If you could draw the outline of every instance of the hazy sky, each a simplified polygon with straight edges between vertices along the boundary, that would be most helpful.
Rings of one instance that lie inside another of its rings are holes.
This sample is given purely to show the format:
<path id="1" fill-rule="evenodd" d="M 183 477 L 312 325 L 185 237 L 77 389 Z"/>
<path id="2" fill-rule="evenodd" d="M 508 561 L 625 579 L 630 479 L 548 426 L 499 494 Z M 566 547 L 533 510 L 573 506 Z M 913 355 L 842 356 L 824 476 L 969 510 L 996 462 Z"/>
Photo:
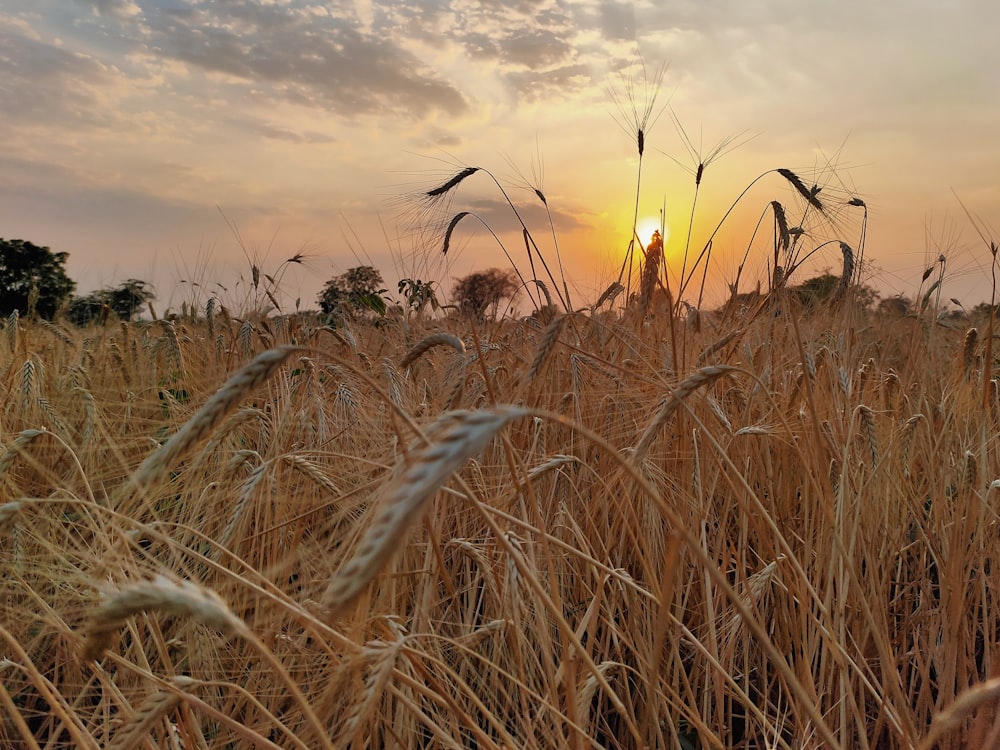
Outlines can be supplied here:
<path id="1" fill-rule="evenodd" d="M 975 303 L 989 295 L 988 253 L 961 205 L 988 226 L 1000 226 L 1000 56 L 997 51 L 1000 6 L 993 2 L 802 0 L 627 2 L 595 0 L 431 0 L 320 2 L 301 0 L 0 0 L 0 237 L 25 239 L 70 253 L 69 271 L 82 292 L 136 277 L 155 284 L 160 309 L 218 294 L 224 303 L 240 304 L 251 260 L 280 279 L 283 305 L 298 297 L 310 308 L 324 280 L 362 262 L 380 266 L 391 288 L 401 275 L 432 276 L 448 290 L 457 275 L 507 262 L 496 243 L 470 219 L 460 224 L 447 259 L 439 253 L 444 225 L 455 211 L 472 210 L 498 233 L 517 265 L 526 264 L 523 241 L 499 190 L 481 173 L 467 180 L 446 205 L 430 206 L 416 198 L 467 165 L 486 167 L 504 183 L 550 261 L 555 251 L 546 213 L 529 186 L 544 190 L 569 278 L 580 301 L 591 301 L 617 274 L 631 230 L 637 164 L 635 139 L 612 94 L 628 107 L 627 82 L 640 109 L 648 95 L 637 60 L 643 59 L 649 80 L 667 63 L 646 141 L 641 216 L 655 219 L 665 201 L 670 234 L 667 255 L 676 272 L 687 231 L 697 157 L 689 155 L 674 119 L 703 157 L 727 137 L 739 146 L 705 168 L 692 239 L 702 242 L 743 188 L 764 171 L 783 166 L 827 187 L 821 194 L 833 208 L 830 235 L 858 247 L 861 212 L 842 204 L 859 195 L 870 209 L 865 256 L 871 281 L 886 294 L 915 291 L 923 268 L 941 252 L 949 256 L 944 294 Z M 801 202 L 786 181 L 773 174 L 756 184 L 714 243 L 712 283 L 724 289 L 750 242 L 754 224 L 773 198 L 794 212 Z M 767 272 L 767 251 L 752 247 L 743 283 Z M 840 253 L 817 253 L 817 269 L 840 270 Z M 305 267 L 280 265 L 300 250 L 308 256 Z"/>

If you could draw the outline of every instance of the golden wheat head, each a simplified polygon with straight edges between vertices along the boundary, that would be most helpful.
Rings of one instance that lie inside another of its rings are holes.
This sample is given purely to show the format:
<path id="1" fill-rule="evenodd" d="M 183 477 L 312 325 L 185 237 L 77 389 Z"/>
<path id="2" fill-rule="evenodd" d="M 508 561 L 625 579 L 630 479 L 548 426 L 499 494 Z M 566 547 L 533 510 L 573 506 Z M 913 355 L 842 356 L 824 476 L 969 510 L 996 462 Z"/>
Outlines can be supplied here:
<path id="1" fill-rule="evenodd" d="M 524 409 L 513 407 L 499 407 L 491 410 L 449 412 L 441 416 L 427 431 L 427 444 L 412 454 L 410 462 L 391 482 L 386 488 L 373 521 L 364 534 L 353 556 L 332 579 L 324 595 L 323 604 L 333 616 L 353 600 L 375 576 L 399 546 L 400 541 L 425 507 L 427 502 L 446 480 L 468 460 L 480 453 L 494 436 L 506 423 L 527 413 Z"/>
<path id="2" fill-rule="evenodd" d="M 446 345 L 451 347 L 460 354 L 465 354 L 466 349 L 464 344 L 457 336 L 447 333 L 435 333 L 425 337 L 408 351 L 399 364 L 399 368 L 405 368 L 411 364 L 431 348 L 442 345 Z"/>
<path id="3" fill-rule="evenodd" d="M 247 394 L 269 379 L 293 353 L 303 350 L 299 347 L 281 347 L 261 353 L 224 383 L 214 395 L 165 443 L 145 460 L 132 476 L 132 482 L 139 487 L 149 487 L 162 477 L 165 472 L 193 447 L 210 434 Z"/>
<path id="4" fill-rule="evenodd" d="M 719 378 L 738 369 L 727 365 L 714 365 L 700 368 L 687 377 L 673 389 L 661 403 L 633 450 L 634 459 L 639 462 L 650 448 L 660 430 L 669 419 L 680 404 L 697 389 L 713 382 Z"/>
<path id="5" fill-rule="evenodd" d="M 145 610 L 158 610 L 170 615 L 187 617 L 227 634 L 238 634 L 248 632 L 245 625 L 215 592 L 188 581 L 175 581 L 160 574 L 151 580 L 139 582 L 125 586 L 105 598 L 92 614 L 86 630 L 87 637 L 84 649 L 84 659 L 98 659 L 109 645 L 113 635 L 129 617 Z"/>

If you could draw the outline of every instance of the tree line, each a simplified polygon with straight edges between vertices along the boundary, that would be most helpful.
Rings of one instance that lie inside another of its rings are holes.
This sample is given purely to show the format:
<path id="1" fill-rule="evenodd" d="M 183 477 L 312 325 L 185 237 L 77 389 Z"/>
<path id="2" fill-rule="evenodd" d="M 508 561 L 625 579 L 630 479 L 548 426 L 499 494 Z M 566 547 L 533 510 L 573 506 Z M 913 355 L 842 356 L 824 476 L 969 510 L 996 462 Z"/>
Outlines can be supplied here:
<path id="1" fill-rule="evenodd" d="M 132 320 L 156 295 L 145 281 L 133 279 L 80 296 L 75 295 L 76 285 L 64 269 L 69 255 L 20 239 L 7 240 L 0 238 L 0 316 L 6 317 L 16 310 L 20 315 L 51 320 L 60 313 L 73 323 L 81 326 L 106 320 L 112 315 L 119 320 Z M 513 302 L 521 287 L 514 271 L 494 268 L 474 272 L 456 280 L 451 291 L 451 304 L 443 305 L 438 298 L 437 282 L 409 278 L 399 281 L 397 291 L 402 301 L 390 296 L 379 269 L 366 265 L 352 268 L 328 280 L 316 299 L 320 309 L 333 323 L 349 317 L 366 316 L 382 319 L 393 312 L 406 315 L 445 310 L 479 320 L 495 317 L 502 312 L 501 304 Z M 856 295 L 854 302 L 883 315 L 903 316 L 914 312 L 919 305 L 900 295 L 879 300 L 876 290 L 862 285 Z M 789 287 L 789 292 L 807 307 L 830 300 L 840 278 L 828 273 L 807 280 L 797 286 Z M 990 315 L 990 304 L 982 303 L 968 311 L 972 317 Z M 924 299 L 920 309 L 926 306 L 928 300 Z"/>
<path id="2" fill-rule="evenodd" d="M 51 320 L 60 314 L 80 326 L 107 320 L 111 315 L 120 320 L 132 320 L 156 295 L 143 280 L 130 279 L 114 287 L 106 287 L 81 296 L 75 295 L 76 284 L 67 274 L 66 265 L 69 255 L 20 239 L 6 240 L 0 237 L 0 315 L 6 317 L 16 311 L 23 316 Z M 452 305 L 441 305 L 435 282 L 418 279 L 402 279 L 397 290 L 403 300 L 401 304 L 389 296 L 381 273 L 373 266 L 359 266 L 330 278 L 316 299 L 322 312 L 333 320 L 368 314 L 383 318 L 394 309 L 411 314 L 449 309 L 480 319 L 497 315 L 502 301 L 513 300 L 520 288 L 514 273 L 497 268 L 474 272 L 457 280 L 452 291 Z"/>

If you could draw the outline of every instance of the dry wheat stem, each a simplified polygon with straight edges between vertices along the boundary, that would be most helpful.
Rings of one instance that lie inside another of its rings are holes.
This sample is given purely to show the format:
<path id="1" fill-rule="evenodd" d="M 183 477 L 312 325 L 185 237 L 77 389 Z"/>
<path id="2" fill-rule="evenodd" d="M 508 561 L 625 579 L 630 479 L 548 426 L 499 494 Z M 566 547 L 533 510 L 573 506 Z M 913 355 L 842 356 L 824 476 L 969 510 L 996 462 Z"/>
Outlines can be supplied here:
<path id="1" fill-rule="evenodd" d="M 280 347 L 262 353 L 235 374 L 163 445 L 146 459 L 132 476 L 132 484 L 142 488 L 149 487 L 154 484 L 184 455 L 211 433 L 245 396 L 270 378 L 292 354 L 305 350 L 300 347 Z"/>
<path id="2" fill-rule="evenodd" d="M 409 463 L 386 488 L 373 521 L 364 534 L 353 556 L 332 579 L 323 598 L 323 605 L 330 610 L 332 618 L 356 597 L 387 561 L 429 500 L 445 481 L 467 461 L 482 451 L 500 428 L 510 421 L 526 414 L 526 410 L 515 407 L 498 407 L 492 410 L 475 412 L 461 411 L 444 413 L 429 429 L 427 435 L 428 444 L 411 454 Z"/>
<path id="3" fill-rule="evenodd" d="M 686 528 L 675 511 L 656 488 L 642 475 L 635 460 L 627 460 L 602 437 L 587 427 L 563 416 L 534 408 L 529 414 L 567 426 L 607 452 L 656 505 L 665 520 L 672 526 L 715 584 L 732 604 L 735 613 L 739 614 L 775 667 L 801 702 L 803 708 L 829 747 L 836 748 L 842 747 L 816 707 L 810 693 L 772 641 L 767 631 L 743 602 L 715 561 L 690 530 Z M 775 529 L 778 543 L 808 588 L 812 599 L 823 614 L 827 614 L 822 600 L 812 586 L 779 529 Z M 752 498 L 756 499 L 756 495 L 711 433 L 706 431 L 706 437 Z M 540 590 L 537 595 L 547 600 L 544 590 Z M 584 651 L 580 656 L 589 662 L 589 655 Z M 765 514 L 765 520 L 773 526 L 773 520 Z M 864 679 L 864 674 L 855 666 L 858 676 Z M 488 514 L 483 517 L 495 526 Z M 609 697 L 614 703 L 616 696 L 610 692 Z"/>
<path id="4" fill-rule="evenodd" d="M 98 745 L 81 722 L 79 718 L 53 683 L 41 673 L 17 639 L 4 626 L 0 624 L 0 638 L 6 641 L 9 652 L 19 660 L 18 666 L 23 669 L 41 698 L 48 704 L 49 712 L 58 718 L 76 747 L 97 750 Z M 54 736 L 58 736 L 62 733 L 57 729 Z"/>

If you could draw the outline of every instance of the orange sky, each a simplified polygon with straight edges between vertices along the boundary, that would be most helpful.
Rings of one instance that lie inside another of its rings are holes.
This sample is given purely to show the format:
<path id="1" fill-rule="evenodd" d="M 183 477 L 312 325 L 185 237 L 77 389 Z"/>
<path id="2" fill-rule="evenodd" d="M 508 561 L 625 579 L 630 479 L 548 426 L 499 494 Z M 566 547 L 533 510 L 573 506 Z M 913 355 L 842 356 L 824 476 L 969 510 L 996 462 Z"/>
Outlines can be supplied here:
<path id="1" fill-rule="evenodd" d="M 439 254 L 444 225 L 455 211 L 472 210 L 495 230 L 522 271 L 527 263 L 518 227 L 498 190 L 483 173 L 470 178 L 433 212 L 417 197 L 469 164 L 488 169 L 505 185 L 550 262 L 555 250 L 545 211 L 528 186 L 543 188 L 576 304 L 590 302 L 616 277 L 631 230 L 637 163 L 634 131 L 625 88 L 630 78 L 640 109 L 649 94 L 636 60 L 645 59 L 647 81 L 667 62 L 647 136 L 639 215 L 655 219 L 665 201 L 669 228 L 667 259 L 677 274 L 692 203 L 695 165 L 727 137 L 739 146 L 705 168 L 691 241 L 696 251 L 742 189 L 764 171 L 784 166 L 823 186 L 832 222 L 811 240 L 838 239 L 858 247 L 861 215 L 843 204 L 857 195 L 870 207 L 865 275 L 883 294 L 916 293 L 923 268 L 941 252 L 948 257 L 944 296 L 973 304 L 989 296 L 988 254 L 961 205 L 988 226 L 995 226 L 1000 160 L 1000 63 L 994 49 L 1000 11 L 990 2 L 678 2 L 439 0 L 323 2 L 267 0 L 43 0 L 0 3 L 0 237 L 27 239 L 70 254 L 69 271 L 82 293 L 134 277 L 154 283 L 159 310 L 216 296 L 234 307 L 247 300 L 248 257 L 272 275 L 296 251 L 308 254 L 307 266 L 283 269 L 281 302 L 311 308 L 324 280 L 361 262 L 379 265 L 391 290 L 401 275 L 431 276 L 448 292 L 455 276 L 509 261 L 476 222 L 462 221 L 447 259 Z M 722 295 L 771 200 L 779 200 L 793 216 L 804 204 L 785 179 L 769 174 L 749 192 L 715 241 L 708 295 Z M 743 285 L 768 273 L 767 236 L 761 235 L 749 254 Z M 798 273 L 840 268 L 840 252 L 832 245 Z"/>

